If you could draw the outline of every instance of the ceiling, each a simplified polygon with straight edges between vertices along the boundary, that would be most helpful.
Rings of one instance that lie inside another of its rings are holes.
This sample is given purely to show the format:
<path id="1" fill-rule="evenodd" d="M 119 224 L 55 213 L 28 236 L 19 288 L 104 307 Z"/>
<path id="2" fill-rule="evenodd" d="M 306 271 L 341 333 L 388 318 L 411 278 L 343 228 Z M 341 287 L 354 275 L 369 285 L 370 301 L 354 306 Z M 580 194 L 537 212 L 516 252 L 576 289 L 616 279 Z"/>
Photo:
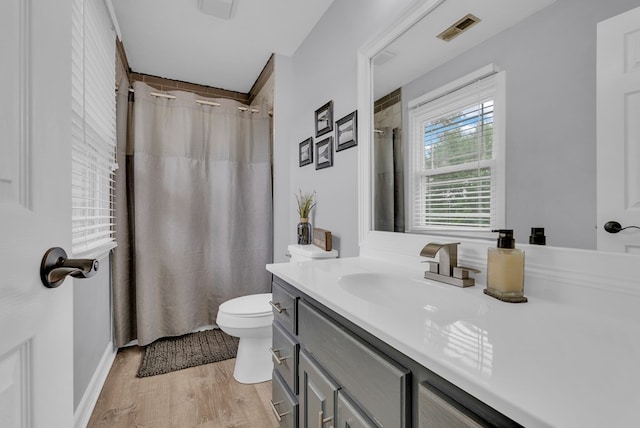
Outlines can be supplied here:
<path id="1" fill-rule="evenodd" d="M 376 100 L 401 86 L 406 84 L 465 52 L 489 38 L 522 21 L 527 17 L 548 6 L 556 0 L 495 0 L 487 1 L 467 0 L 444 1 L 390 44 L 373 59 L 375 84 L 374 89 L 374 96 Z M 437 35 L 470 12 L 482 20 L 479 23 L 449 42 L 438 39 Z"/>
<path id="2" fill-rule="evenodd" d="M 198 0 L 112 0 L 129 64 L 133 71 L 183 81 L 247 93 L 253 85 L 272 53 L 290 56 L 294 53 L 334 0 L 235 0 L 231 20 L 225 20 L 204 14 L 198 10 Z"/>

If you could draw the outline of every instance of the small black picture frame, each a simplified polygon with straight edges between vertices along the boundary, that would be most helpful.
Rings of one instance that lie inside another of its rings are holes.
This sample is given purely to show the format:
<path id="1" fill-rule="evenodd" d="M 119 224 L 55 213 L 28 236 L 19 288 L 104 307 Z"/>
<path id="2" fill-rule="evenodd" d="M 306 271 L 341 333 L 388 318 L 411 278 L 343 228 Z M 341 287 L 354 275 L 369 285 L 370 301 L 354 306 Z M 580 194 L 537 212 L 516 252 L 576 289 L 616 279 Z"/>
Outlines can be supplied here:
<path id="1" fill-rule="evenodd" d="M 316 158 L 315 169 L 317 170 L 333 166 L 333 137 L 331 136 L 321 141 L 316 143 L 315 152 L 316 150 Z"/>
<path id="2" fill-rule="evenodd" d="M 313 141 L 312 137 L 310 137 L 299 144 L 299 167 L 301 167 L 313 163 Z"/>
<path id="3" fill-rule="evenodd" d="M 334 102 L 330 101 L 315 111 L 315 126 L 316 138 L 327 133 L 332 131 L 333 127 L 333 103 Z"/>
<path id="4" fill-rule="evenodd" d="M 357 110 L 336 121 L 335 140 L 336 138 L 336 152 L 344 150 L 357 145 Z"/>

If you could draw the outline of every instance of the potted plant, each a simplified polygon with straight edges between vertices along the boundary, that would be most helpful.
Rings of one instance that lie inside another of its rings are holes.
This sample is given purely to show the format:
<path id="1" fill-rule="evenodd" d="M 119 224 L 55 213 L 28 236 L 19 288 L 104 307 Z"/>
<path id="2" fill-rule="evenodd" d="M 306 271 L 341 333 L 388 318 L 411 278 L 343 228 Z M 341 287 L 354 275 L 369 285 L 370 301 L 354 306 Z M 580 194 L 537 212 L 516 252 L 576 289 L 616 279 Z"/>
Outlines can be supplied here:
<path id="1" fill-rule="evenodd" d="M 309 222 L 309 218 L 311 211 L 316 205 L 314 201 L 315 195 L 315 191 L 310 193 L 304 193 L 299 188 L 299 192 L 296 196 L 297 204 L 297 210 L 300 218 L 300 222 L 297 227 L 297 244 L 308 245 L 312 243 L 312 228 Z"/>

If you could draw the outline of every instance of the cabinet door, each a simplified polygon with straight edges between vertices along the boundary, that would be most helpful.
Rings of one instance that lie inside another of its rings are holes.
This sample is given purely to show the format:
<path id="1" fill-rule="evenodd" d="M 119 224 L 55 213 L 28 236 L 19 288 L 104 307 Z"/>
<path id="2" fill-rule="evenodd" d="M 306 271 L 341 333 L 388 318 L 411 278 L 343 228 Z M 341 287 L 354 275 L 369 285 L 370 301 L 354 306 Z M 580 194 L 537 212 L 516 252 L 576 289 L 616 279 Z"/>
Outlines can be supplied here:
<path id="1" fill-rule="evenodd" d="M 371 417 L 381 427 L 406 428 L 410 427 L 410 402 L 408 386 L 410 385 L 410 372 L 331 319 L 319 309 L 301 299 L 298 306 L 298 329 L 300 342 L 322 367 L 336 379 Z"/>
<path id="2" fill-rule="evenodd" d="M 366 417 L 344 393 L 342 390 L 338 391 L 337 417 L 335 428 L 377 428 L 377 426 Z"/>
<path id="3" fill-rule="evenodd" d="M 299 356 L 299 396 L 300 406 L 299 411 L 300 421 L 299 428 L 328 428 L 334 426 L 335 406 L 339 386 L 334 381 L 330 379 L 313 359 L 302 349 Z"/>

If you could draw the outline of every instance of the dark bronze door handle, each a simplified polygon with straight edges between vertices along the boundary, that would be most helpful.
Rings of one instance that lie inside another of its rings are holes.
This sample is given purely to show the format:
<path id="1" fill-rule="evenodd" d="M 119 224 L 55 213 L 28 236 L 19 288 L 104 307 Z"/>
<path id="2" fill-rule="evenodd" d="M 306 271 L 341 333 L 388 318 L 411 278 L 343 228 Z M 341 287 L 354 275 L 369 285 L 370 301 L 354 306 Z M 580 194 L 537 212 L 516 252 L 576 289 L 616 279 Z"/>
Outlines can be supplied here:
<path id="1" fill-rule="evenodd" d="M 95 259 L 68 259 L 65 251 L 59 247 L 52 247 L 45 253 L 41 263 L 40 274 L 41 279 L 45 287 L 50 288 L 55 288 L 61 285 L 66 277 L 70 275 L 75 278 L 88 278 L 95 275 L 99 267 L 99 262 Z"/>

